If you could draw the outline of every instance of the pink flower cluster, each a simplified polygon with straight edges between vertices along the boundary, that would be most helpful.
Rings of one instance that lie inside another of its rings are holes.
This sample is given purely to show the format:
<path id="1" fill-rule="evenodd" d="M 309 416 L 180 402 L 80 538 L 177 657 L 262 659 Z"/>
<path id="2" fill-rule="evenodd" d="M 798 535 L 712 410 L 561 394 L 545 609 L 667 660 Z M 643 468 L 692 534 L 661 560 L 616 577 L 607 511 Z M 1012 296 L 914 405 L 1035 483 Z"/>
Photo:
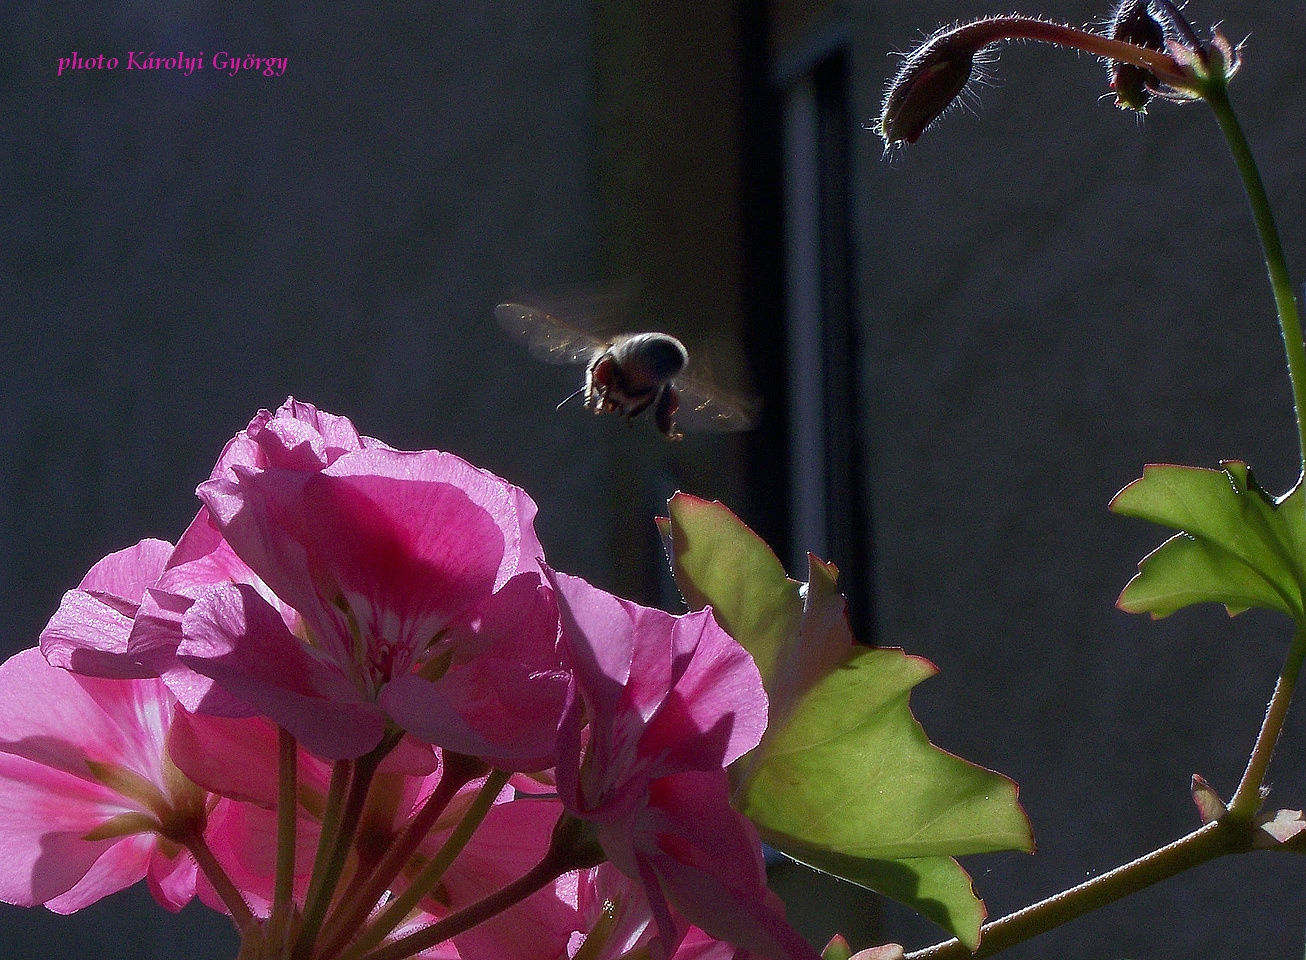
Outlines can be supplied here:
<path id="1" fill-rule="evenodd" d="M 62 603 L 33 648 L 0 667 L 0 900 L 69 913 L 145 877 L 158 902 L 174 911 L 195 897 L 233 917 L 251 956 L 300 960 L 394 960 L 406 956 L 498 960 L 758 957 L 813 960 L 816 954 L 789 926 L 767 888 L 756 831 L 731 805 L 725 767 L 760 742 L 768 705 L 754 661 L 704 610 L 679 617 L 628 602 L 548 567 L 532 525 L 537 508 L 524 491 L 445 452 L 402 452 L 358 433 L 349 421 L 290 398 L 276 413 L 262 411 L 229 443 L 198 494 L 203 506 L 176 546 L 150 539 L 100 560 Z"/>

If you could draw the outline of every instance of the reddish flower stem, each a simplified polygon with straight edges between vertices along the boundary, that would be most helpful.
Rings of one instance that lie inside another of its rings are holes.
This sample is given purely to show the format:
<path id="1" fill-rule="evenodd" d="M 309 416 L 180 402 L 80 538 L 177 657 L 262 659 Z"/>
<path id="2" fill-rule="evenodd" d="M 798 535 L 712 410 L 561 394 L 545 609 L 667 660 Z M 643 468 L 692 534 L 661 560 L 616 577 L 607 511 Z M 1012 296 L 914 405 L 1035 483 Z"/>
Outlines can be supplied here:
<path id="1" fill-rule="evenodd" d="M 1012 15 L 987 18 L 956 28 L 955 35 L 965 34 L 967 45 L 979 49 L 989 44 L 1006 40 L 1027 39 L 1078 49 L 1107 59 L 1134 64 L 1150 71 L 1163 81 L 1179 88 L 1190 89 L 1194 82 L 1168 53 L 1105 37 L 1089 31 L 1025 16 Z"/>
<path id="2" fill-rule="evenodd" d="M 262 936 L 259 924 L 235 885 L 209 848 L 201 833 L 197 832 L 185 839 L 185 845 L 195 859 L 199 867 L 230 912 L 233 921 L 244 939 Z"/>

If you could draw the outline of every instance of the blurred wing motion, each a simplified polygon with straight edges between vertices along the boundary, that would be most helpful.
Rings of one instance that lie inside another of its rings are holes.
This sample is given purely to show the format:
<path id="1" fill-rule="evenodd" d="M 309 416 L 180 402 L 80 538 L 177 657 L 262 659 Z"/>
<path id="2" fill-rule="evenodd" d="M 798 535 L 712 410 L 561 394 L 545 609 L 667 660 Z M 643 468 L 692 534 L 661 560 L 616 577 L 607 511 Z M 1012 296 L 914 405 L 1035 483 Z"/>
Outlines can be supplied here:
<path id="1" fill-rule="evenodd" d="M 712 384 L 682 375 L 675 378 L 673 382 L 678 396 L 679 404 L 675 417 L 677 424 L 687 430 L 728 432 L 748 430 L 754 425 L 759 405 L 756 400 L 732 394 Z"/>
<path id="2" fill-rule="evenodd" d="M 495 309 L 496 321 L 509 335 L 525 343 L 531 355 L 546 362 L 560 364 L 588 362 L 593 356 L 607 347 L 608 343 L 581 329 L 556 318 L 541 310 L 519 303 L 500 303 Z"/>

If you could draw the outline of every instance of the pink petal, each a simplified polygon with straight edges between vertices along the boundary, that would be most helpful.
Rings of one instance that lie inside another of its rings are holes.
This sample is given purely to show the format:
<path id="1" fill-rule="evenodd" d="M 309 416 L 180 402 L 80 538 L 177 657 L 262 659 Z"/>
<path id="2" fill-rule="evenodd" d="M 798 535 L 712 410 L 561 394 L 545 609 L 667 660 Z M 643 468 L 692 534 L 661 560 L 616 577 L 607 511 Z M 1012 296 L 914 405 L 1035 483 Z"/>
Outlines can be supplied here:
<path id="1" fill-rule="evenodd" d="M 279 740 L 276 726 L 263 717 L 235 718 L 194 714 L 178 709 L 172 722 L 168 743 L 169 756 L 188 779 L 212 793 L 271 809 L 275 807 L 279 793 Z M 298 780 L 301 789 L 313 790 L 323 795 L 328 791 L 330 766 L 304 751 L 299 751 Z"/>
<path id="2" fill-rule="evenodd" d="M 364 700 L 350 682 L 334 666 L 321 659 L 287 629 L 279 614 L 247 584 L 224 584 L 209 589 L 183 617 L 184 640 L 178 648 L 178 659 L 195 671 L 213 679 L 224 690 L 287 729 L 309 750 L 327 760 L 356 758 L 376 746 L 384 731 L 384 718 L 377 706 Z M 194 712 L 204 711 L 204 702 L 184 705 Z"/>
<path id="3" fill-rule="evenodd" d="M 169 858 L 157 845 L 151 858 L 146 878 L 149 889 L 158 903 L 171 912 L 178 912 L 195 897 L 198 865 L 188 851 L 181 849 Z"/>
<path id="4" fill-rule="evenodd" d="M 160 760 L 173 698 L 158 680 L 125 681 L 80 677 L 49 665 L 35 648 L 14 655 L 0 667 L 0 749 L 79 776 L 88 776 L 85 759 L 123 766 L 161 786 Z"/>
<path id="5" fill-rule="evenodd" d="M 274 413 L 261 409 L 244 430 L 228 443 L 212 472 L 211 479 L 226 478 L 235 479 L 235 466 L 255 467 L 300 465 L 304 469 L 317 470 L 329 465 L 343 453 L 362 448 L 365 442 L 348 419 L 319 411 L 313 405 L 290 398 Z"/>
<path id="6" fill-rule="evenodd" d="M 648 900 L 641 886 L 621 872 L 609 862 L 578 874 L 577 900 L 583 923 L 580 929 L 588 933 L 599 920 L 606 907 L 613 905 L 617 911 L 616 920 L 601 951 L 593 960 L 616 960 L 649 943 L 657 933 Z"/>
<path id="7" fill-rule="evenodd" d="M 124 799 L 98 781 L 88 760 L 132 771 L 167 794 L 162 768 L 162 755 L 173 699 L 159 680 L 127 681 L 80 677 L 49 665 L 37 649 L 20 652 L 0 666 L 0 900 L 24 904 L 52 901 L 52 909 L 72 910 L 143 878 L 154 837 L 87 841 L 82 838 L 114 816 L 138 810 L 138 803 Z"/>
<path id="8" fill-rule="evenodd" d="M 262 916 L 268 912 L 274 892 L 277 839 L 277 812 L 250 805 L 223 800 L 212 813 L 206 837 L 214 854 L 243 895 L 255 904 L 264 904 Z M 308 886 L 320 832 L 320 822 L 303 812 L 302 807 L 296 830 L 295 894 L 301 906 Z"/>
<path id="9" fill-rule="evenodd" d="M 115 843 L 100 856 L 78 883 L 67 892 L 46 902 L 45 906 L 55 913 L 70 914 L 134 883 L 142 877 L 149 879 L 151 889 L 159 903 L 175 913 L 194 897 L 197 868 L 194 861 L 183 851 L 171 859 L 163 856 L 157 847 L 156 838 L 151 835 L 139 834 L 126 837 Z"/>
<path id="10" fill-rule="evenodd" d="M 625 687 L 630 679 L 631 664 L 635 655 L 636 637 L 633 606 L 606 592 L 592 586 L 580 578 L 547 569 L 546 574 L 554 588 L 563 625 L 567 651 L 586 695 L 586 699 L 595 716 L 614 718 L 621 710 Z"/>
<path id="11" fill-rule="evenodd" d="M 503 769 L 540 770 L 554 765 L 558 726 L 571 676 L 563 668 L 557 642 L 558 622 L 551 591 L 541 584 L 538 574 L 528 573 L 514 578 L 481 606 L 471 624 L 452 629 L 444 641 L 453 654 L 452 666 L 434 683 L 413 673 L 389 682 L 379 701 L 395 722 L 423 740 L 462 753 L 484 757 Z"/>
<path id="12" fill-rule="evenodd" d="M 630 837 L 617 836 L 612 828 L 601 828 L 600 836 L 606 850 L 629 843 L 644 879 L 652 872 L 661 891 L 685 918 L 708 933 L 771 960 L 816 960 L 818 954 L 785 922 L 780 907 L 766 888 L 760 845 L 751 823 L 729 806 L 729 785 L 724 771 L 717 774 L 692 772 L 664 778 L 655 782 L 648 807 L 640 815 Z M 651 902 L 658 894 L 649 889 Z"/>
<path id="13" fill-rule="evenodd" d="M 717 771 L 758 743 L 766 725 L 766 695 L 752 657 L 717 625 L 709 609 L 678 617 L 616 598 L 576 578 L 548 571 L 556 590 L 564 641 L 589 718 L 589 735 L 582 772 L 578 770 L 580 715 L 574 702 L 560 729 L 558 781 L 561 793 L 581 816 L 606 822 L 622 819 L 641 804 L 650 780 L 685 770 Z"/>
<path id="14" fill-rule="evenodd" d="M 11 756 L 0 756 L 0 901 L 23 906 L 41 904 L 72 889 L 106 850 L 113 846 L 115 840 L 86 841 L 81 838 L 107 818 L 113 797 L 105 788 L 92 786 L 70 775 L 43 768 L 34 763 Z M 143 862 L 141 871 L 124 878 L 117 888 L 131 884 L 144 875 Z"/>
<path id="15" fill-rule="evenodd" d="M 40 636 L 41 649 L 52 664 L 90 675 L 123 678 L 137 678 L 155 675 L 126 656 L 129 635 L 137 609 L 148 587 L 158 580 L 173 549 L 166 541 L 143 540 L 134 546 L 109 555 L 97 562 L 84 577 L 78 589 L 66 593 L 57 611 Z"/>
<path id="16" fill-rule="evenodd" d="M 116 842 L 106 841 L 107 848 L 72 887 L 61 895 L 40 900 L 51 911 L 60 914 L 69 914 L 133 884 L 146 875 L 151 853 L 155 845 L 155 837 L 147 835 L 137 835 L 124 838 Z M 61 860 L 57 843 L 52 843 L 47 853 L 47 862 Z M 89 846 L 83 842 L 74 857 Z M 39 863 L 36 872 L 42 872 Z M 69 841 L 73 838 L 62 838 Z"/>
<path id="17" fill-rule="evenodd" d="M 451 911 L 462 908 L 494 892 L 526 872 L 540 860 L 548 848 L 554 825 L 562 811 L 561 804 L 540 800 L 520 800 L 494 806 L 444 879 Z M 563 954 L 571 933 L 580 927 L 573 895 L 569 903 L 564 882 L 562 891 L 553 883 L 506 911 L 454 939 L 462 960 L 499 960 L 505 956 L 520 960 L 554 960 Z"/>
<path id="18" fill-rule="evenodd" d="M 729 943 L 710 936 L 697 927 L 691 927 L 674 954 L 671 960 L 750 960 L 748 952 Z"/>
<path id="19" fill-rule="evenodd" d="M 81 590 L 72 590 L 65 593 L 58 609 L 38 638 L 41 650 L 51 665 L 87 675 L 126 679 L 147 677 L 153 675 L 148 668 L 132 661 L 127 654 L 128 640 L 133 623 L 132 618 L 96 596 Z"/>
<path id="20" fill-rule="evenodd" d="M 130 547 L 107 556 L 92 566 L 79 585 L 80 590 L 98 593 L 138 604 L 146 588 L 154 583 L 162 573 L 173 549 L 171 543 L 155 539 L 145 539 Z"/>
<path id="21" fill-rule="evenodd" d="M 663 755 L 662 763 L 655 767 L 653 776 L 688 769 L 709 769 L 726 766 L 759 743 L 767 724 L 767 697 L 753 658 L 716 623 L 709 607 L 677 618 L 672 632 L 673 650 L 674 693 L 650 721 L 644 749 Z"/>
<path id="22" fill-rule="evenodd" d="M 372 449 L 346 454 L 322 474 L 274 470 L 242 475 L 240 482 L 210 481 L 199 489 L 230 543 L 281 599 L 303 614 L 314 636 L 343 668 L 356 670 L 350 622 L 342 607 L 354 618 L 354 629 L 368 640 L 372 669 L 405 672 L 412 659 L 449 621 L 490 594 L 503 557 L 504 537 L 492 516 L 458 484 L 487 487 L 482 473 L 450 455 Z M 476 494 L 505 496 L 501 481 L 498 490 L 473 490 Z"/>

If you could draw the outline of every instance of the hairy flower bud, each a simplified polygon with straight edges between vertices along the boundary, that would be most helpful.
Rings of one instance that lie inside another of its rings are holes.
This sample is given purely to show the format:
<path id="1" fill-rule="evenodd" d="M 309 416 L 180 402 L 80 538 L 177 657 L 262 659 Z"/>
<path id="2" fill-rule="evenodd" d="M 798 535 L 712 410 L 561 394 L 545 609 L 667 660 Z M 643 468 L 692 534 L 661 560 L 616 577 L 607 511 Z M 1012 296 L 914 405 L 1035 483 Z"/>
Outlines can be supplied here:
<path id="1" fill-rule="evenodd" d="M 984 36 L 977 38 L 973 23 L 960 27 L 951 27 L 938 31 L 906 58 L 887 91 L 877 129 L 887 144 L 902 142 L 914 143 L 925 130 L 948 109 L 961 94 L 975 72 L 977 54 L 991 42 Z"/>
<path id="2" fill-rule="evenodd" d="M 1108 36 L 1113 39 L 1160 51 L 1166 50 L 1164 31 L 1161 24 L 1150 15 L 1148 0 L 1121 0 L 1113 12 L 1108 28 Z M 1132 64 L 1111 60 L 1109 64 L 1110 84 L 1116 95 L 1116 105 L 1121 108 L 1144 112 L 1153 92 L 1160 86 L 1160 80 L 1149 70 Z"/>

